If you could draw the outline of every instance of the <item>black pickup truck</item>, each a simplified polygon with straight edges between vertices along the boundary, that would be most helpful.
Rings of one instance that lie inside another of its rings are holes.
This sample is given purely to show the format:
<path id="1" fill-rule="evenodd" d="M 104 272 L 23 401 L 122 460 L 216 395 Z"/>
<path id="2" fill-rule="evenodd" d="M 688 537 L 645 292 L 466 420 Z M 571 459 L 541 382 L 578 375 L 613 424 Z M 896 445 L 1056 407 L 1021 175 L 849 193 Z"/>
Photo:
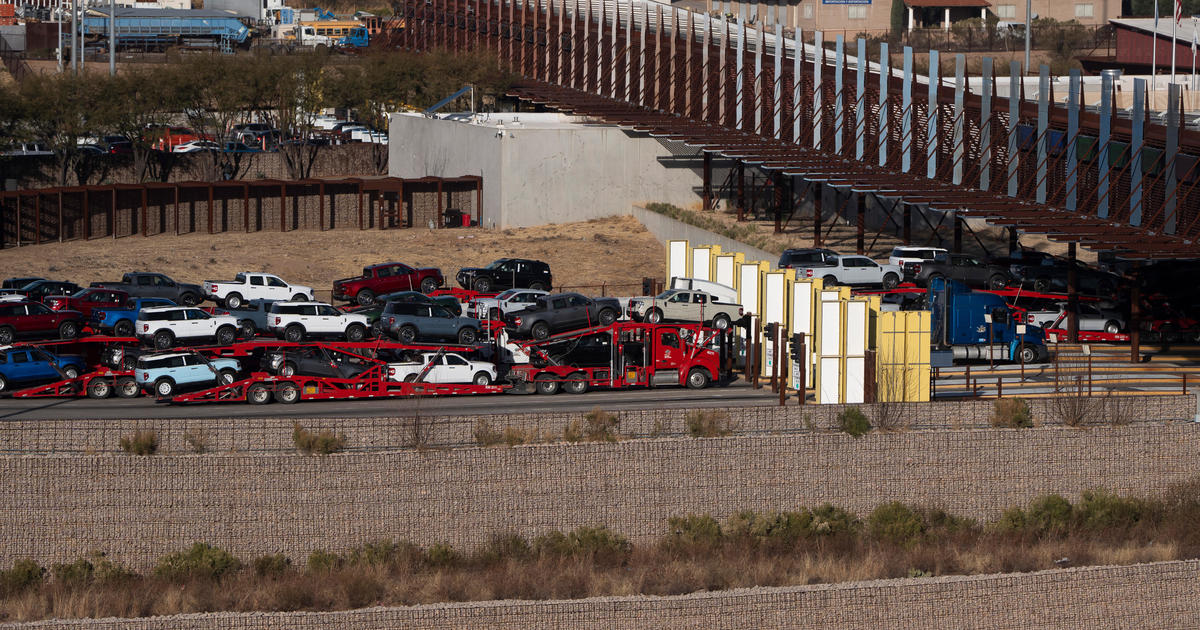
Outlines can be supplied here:
<path id="1" fill-rule="evenodd" d="M 164 274 L 148 272 L 133 272 L 123 274 L 121 282 L 95 282 L 90 286 L 124 291 L 132 297 L 155 297 L 171 299 L 177 304 L 187 306 L 193 306 L 200 303 L 204 298 L 203 287 L 195 284 L 179 283 Z"/>

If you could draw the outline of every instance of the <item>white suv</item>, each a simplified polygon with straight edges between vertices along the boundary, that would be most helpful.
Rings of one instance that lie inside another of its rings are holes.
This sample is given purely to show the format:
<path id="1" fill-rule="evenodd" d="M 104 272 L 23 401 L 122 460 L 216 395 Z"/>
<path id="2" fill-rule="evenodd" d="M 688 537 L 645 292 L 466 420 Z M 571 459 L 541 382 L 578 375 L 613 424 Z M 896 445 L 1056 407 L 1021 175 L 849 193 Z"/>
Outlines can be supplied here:
<path id="1" fill-rule="evenodd" d="M 896 265 L 903 268 L 905 264 L 910 262 L 914 263 L 929 262 L 933 261 L 937 258 L 946 256 L 948 252 L 945 248 L 932 247 L 910 246 L 895 246 L 888 259 L 889 264 Z"/>
<path id="2" fill-rule="evenodd" d="M 316 302 L 274 302 L 267 317 L 267 325 L 271 332 L 288 342 L 300 342 L 309 336 L 331 336 L 340 337 L 353 343 L 365 339 L 369 324 L 366 315 L 347 313 L 343 312 L 326 303 Z"/>
<path id="3" fill-rule="evenodd" d="M 236 339 L 239 324 L 236 317 L 225 315 L 212 315 L 197 307 L 167 306 L 140 309 L 135 326 L 135 330 L 138 337 L 153 343 L 156 348 L 163 349 L 171 347 L 177 339 L 193 340 L 213 337 L 218 345 L 231 345 Z"/>

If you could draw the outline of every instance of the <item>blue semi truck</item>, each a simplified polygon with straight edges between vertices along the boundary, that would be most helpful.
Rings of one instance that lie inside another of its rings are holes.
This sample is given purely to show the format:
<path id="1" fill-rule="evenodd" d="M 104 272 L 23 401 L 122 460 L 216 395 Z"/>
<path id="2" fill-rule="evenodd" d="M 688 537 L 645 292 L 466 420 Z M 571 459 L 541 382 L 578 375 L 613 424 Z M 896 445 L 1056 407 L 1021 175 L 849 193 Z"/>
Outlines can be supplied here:
<path id="1" fill-rule="evenodd" d="M 973 291 L 959 282 L 935 279 L 930 282 L 927 303 L 932 313 L 932 337 L 934 349 L 949 353 L 953 359 L 1007 361 L 1025 363 L 1045 362 L 1049 357 L 1043 328 L 1018 322 L 1014 312 L 1003 297 L 987 292 Z"/>
<path id="2" fill-rule="evenodd" d="M 251 42 L 252 33 L 241 17 L 231 11 L 215 10 L 148 9 L 116 7 L 117 49 L 147 49 L 160 50 L 175 46 L 231 49 L 235 47 L 247 48 Z M 83 30 L 88 42 L 108 41 L 110 16 L 108 8 L 90 9 L 83 20 Z"/>

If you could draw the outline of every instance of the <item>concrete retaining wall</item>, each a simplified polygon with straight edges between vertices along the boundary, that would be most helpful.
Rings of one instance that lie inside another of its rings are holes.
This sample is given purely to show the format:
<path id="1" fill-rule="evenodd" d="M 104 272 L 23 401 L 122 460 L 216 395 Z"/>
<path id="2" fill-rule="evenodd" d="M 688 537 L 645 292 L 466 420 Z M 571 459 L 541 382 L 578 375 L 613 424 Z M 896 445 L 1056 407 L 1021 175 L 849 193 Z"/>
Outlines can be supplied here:
<path id="1" fill-rule="evenodd" d="M 634 205 L 631 213 L 661 242 L 684 239 L 688 240 L 694 245 L 719 245 L 723 252 L 730 253 L 742 252 L 748 261 L 765 260 L 771 263 L 771 268 L 774 269 L 779 259 L 779 255 L 759 249 L 710 231 Z"/>

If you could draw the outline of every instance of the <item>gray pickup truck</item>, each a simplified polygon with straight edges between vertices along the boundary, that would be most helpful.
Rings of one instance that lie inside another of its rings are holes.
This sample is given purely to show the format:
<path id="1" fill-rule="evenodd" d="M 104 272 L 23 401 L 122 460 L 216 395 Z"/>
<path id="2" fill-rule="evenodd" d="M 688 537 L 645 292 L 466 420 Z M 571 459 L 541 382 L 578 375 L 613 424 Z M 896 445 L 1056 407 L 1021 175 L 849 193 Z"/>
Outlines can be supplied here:
<path id="1" fill-rule="evenodd" d="M 537 297 L 533 305 L 517 311 L 506 312 L 502 315 L 506 330 L 514 337 L 524 337 L 543 340 L 552 334 L 598 326 L 608 326 L 617 320 L 621 313 L 621 303 L 613 298 L 590 298 L 577 293 L 562 293 Z"/>
<path id="2" fill-rule="evenodd" d="M 185 306 L 193 306 L 200 303 L 204 297 L 204 291 L 200 285 L 177 282 L 164 274 L 149 272 L 132 272 L 123 274 L 121 282 L 94 282 L 90 286 L 100 288 L 120 290 L 125 291 L 130 297 L 150 297 L 170 299 L 177 304 Z"/>
<path id="3" fill-rule="evenodd" d="M 741 305 L 722 302 L 712 295 L 702 291 L 678 289 L 670 289 L 656 296 L 634 298 L 629 301 L 629 315 L 632 320 L 656 323 L 665 321 L 694 322 L 702 323 L 721 330 L 729 328 L 732 323 L 742 319 L 744 311 Z"/>

